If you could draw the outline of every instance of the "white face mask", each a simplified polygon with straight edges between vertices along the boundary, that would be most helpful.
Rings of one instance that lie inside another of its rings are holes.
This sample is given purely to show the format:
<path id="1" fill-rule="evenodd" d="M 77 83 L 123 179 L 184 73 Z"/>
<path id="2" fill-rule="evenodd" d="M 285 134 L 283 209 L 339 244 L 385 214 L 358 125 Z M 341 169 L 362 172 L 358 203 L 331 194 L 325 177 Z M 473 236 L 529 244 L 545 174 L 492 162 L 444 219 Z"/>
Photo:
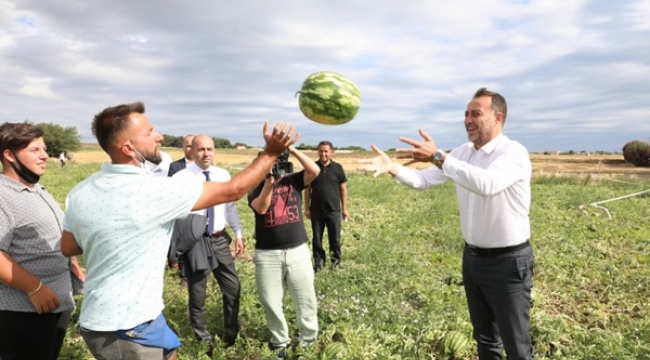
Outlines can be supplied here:
<path id="1" fill-rule="evenodd" d="M 145 174 L 150 175 L 155 171 L 158 166 L 158 164 L 146 159 L 137 149 L 133 148 L 136 153 L 140 158 L 140 159 L 135 158 L 135 160 L 140 162 L 141 167 L 145 173 Z"/>

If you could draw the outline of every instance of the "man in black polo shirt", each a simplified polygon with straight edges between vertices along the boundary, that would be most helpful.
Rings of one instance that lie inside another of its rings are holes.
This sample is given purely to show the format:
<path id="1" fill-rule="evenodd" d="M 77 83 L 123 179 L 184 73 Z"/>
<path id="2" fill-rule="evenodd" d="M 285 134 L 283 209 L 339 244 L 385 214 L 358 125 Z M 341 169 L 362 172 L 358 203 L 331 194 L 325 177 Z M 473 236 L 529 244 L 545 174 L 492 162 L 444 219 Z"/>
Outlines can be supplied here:
<path id="1" fill-rule="evenodd" d="M 311 220 L 313 236 L 312 248 L 315 273 L 323 269 L 326 258 L 322 242 L 325 227 L 327 228 L 329 243 L 330 259 L 334 267 L 339 266 L 341 259 L 341 241 L 340 237 L 341 225 L 341 219 L 347 220 L 349 216 L 347 208 L 347 190 L 346 185 L 347 179 L 342 166 L 331 159 L 334 152 L 332 143 L 328 141 L 321 141 L 318 145 L 319 160 L 315 162 L 320 167 L 320 174 L 305 190 L 304 197 L 305 201 L 305 216 Z"/>

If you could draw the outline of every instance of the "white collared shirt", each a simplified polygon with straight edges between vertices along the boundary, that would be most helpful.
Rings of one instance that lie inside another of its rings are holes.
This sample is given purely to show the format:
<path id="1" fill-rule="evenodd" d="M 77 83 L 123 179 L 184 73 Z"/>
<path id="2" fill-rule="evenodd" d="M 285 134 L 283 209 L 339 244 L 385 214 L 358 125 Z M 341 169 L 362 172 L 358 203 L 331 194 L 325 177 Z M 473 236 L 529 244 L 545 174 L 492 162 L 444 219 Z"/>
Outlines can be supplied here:
<path id="1" fill-rule="evenodd" d="M 213 207 L 215 224 L 214 225 L 215 232 L 224 229 L 228 223 L 235 233 L 235 238 L 243 238 L 243 234 L 241 222 L 237 212 L 236 202 L 228 202 L 230 203 L 220 204 Z M 178 177 L 188 181 L 196 181 L 205 182 L 204 170 L 195 163 L 188 163 L 187 167 L 173 175 L 174 178 Z M 232 176 L 225 169 L 214 166 L 210 166 L 208 169 L 211 181 L 216 182 L 229 182 Z M 193 213 L 207 216 L 207 209 L 193 211 Z"/>
<path id="2" fill-rule="evenodd" d="M 484 248 L 496 248 L 517 245 L 529 239 L 530 235 L 530 227 L 529 214 L 531 198 L 530 182 L 532 173 L 532 167 L 529 154 L 523 145 L 504 136 L 500 135 L 477 151 L 471 142 L 452 150 L 446 157 L 441 170 L 435 165 L 421 171 L 400 166 L 395 179 L 400 183 L 415 189 L 424 190 L 451 180 L 455 182 L 459 207 L 462 234 L 468 244 Z"/>
<path id="3" fill-rule="evenodd" d="M 166 177 L 169 171 L 169 168 L 173 160 L 170 155 L 165 152 L 161 151 L 160 152 L 161 158 L 161 162 L 158 164 L 154 170 L 151 175 L 155 176 L 159 176 Z"/>

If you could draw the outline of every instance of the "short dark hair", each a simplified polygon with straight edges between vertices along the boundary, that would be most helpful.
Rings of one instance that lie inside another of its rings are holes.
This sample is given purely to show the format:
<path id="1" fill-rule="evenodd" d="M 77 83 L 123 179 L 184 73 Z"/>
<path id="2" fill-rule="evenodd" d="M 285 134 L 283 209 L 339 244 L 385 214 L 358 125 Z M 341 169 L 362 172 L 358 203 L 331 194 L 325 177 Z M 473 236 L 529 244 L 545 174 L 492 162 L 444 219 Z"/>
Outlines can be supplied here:
<path id="1" fill-rule="evenodd" d="M 319 142 L 317 148 L 320 148 L 320 146 L 326 145 L 330 147 L 331 150 L 335 149 L 334 148 L 331 142 L 327 140 L 324 140 Z"/>
<path id="2" fill-rule="evenodd" d="M 13 152 L 21 150 L 27 147 L 34 139 L 43 137 L 44 133 L 43 129 L 39 126 L 28 123 L 14 123 L 4 122 L 0 127 L 0 153 L 7 149 L 11 150 Z"/>
<path id="3" fill-rule="evenodd" d="M 476 98 L 486 96 L 491 98 L 491 107 L 493 111 L 503 113 L 503 123 L 505 123 L 507 115 L 507 105 L 506 101 L 504 97 L 498 93 L 491 91 L 484 87 L 478 89 L 474 96 Z"/>
<path id="4" fill-rule="evenodd" d="M 130 123 L 129 115 L 133 113 L 138 113 L 143 114 L 145 111 L 145 105 L 141 102 L 135 102 L 130 104 L 125 104 L 106 108 L 102 111 L 94 116 L 92 123 L 92 132 L 102 149 L 108 153 L 110 144 L 115 140 L 116 136 L 127 128 Z"/>

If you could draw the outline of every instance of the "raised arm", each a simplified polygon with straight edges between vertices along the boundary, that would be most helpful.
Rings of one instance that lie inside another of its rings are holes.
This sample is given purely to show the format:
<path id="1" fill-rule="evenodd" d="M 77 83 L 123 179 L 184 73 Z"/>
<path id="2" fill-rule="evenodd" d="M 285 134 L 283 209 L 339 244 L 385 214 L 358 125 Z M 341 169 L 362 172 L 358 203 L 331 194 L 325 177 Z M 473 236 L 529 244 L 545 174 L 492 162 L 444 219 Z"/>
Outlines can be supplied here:
<path id="1" fill-rule="evenodd" d="M 320 173 L 320 169 L 316 163 L 303 153 L 294 147 L 289 145 L 289 150 L 291 155 L 295 157 L 300 163 L 304 169 L 304 183 L 307 187 Z"/>
<path id="2" fill-rule="evenodd" d="M 259 196 L 251 201 L 251 206 L 258 214 L 262 214 L 266 213 L 271 203 L 272 193 L 273 188 L 274 178 L 271 173 L 269 173 L 265 178 L 263 187 L 261 192 Z"/>
<path id="3" fill-rule="evenodd" d="M 274 127 L 272 132 L 269 132 L 269 125 L 266 121 L 263 131 L 266 144 L 264 151 L 253 161 L 253 163 L 241 171 L 228 182 L 223 183 L 215 182 L 204 182 L 203 191 L 192 210 L 198 210 L 219 204 L 238 200 L 259 184 L 272 166 L 278 156 L 299 139 L 300 135 L 299 133 L 294 136 L 295 127 L 288 123 L 278 122 Z"/>

